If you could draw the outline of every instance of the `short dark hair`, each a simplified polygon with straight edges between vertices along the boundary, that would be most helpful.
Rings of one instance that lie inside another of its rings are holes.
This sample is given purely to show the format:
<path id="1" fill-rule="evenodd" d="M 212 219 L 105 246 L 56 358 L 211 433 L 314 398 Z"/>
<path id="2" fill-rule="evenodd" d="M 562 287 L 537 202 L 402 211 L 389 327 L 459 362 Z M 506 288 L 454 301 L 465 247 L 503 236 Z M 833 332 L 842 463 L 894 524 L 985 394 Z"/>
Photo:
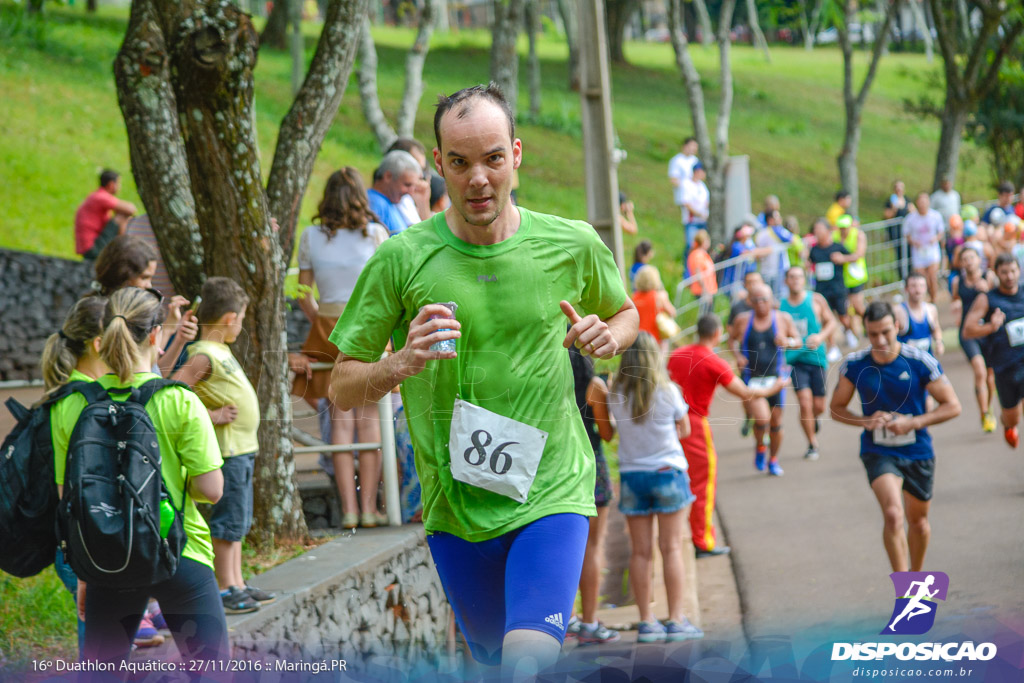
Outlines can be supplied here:
<path id="1" fill-rule="evenodd" d="M 120 178 L 120 173 L 110 169 L 103 169 L 99 177 L 99 183 L 100 187 L 105 187 L 108 183 L 114 182 Z"/>
<path id="2" fill-rule="evenodd" d="M 869 303 L 865 311 L 863 318 L 864 322 L 876 322 L 881 320 L 888 316 L 895 320 L 894 312 L 892 307 L 888 302 L 879 300 Z"/>
<path id="3" fill-rule="evenodd" d="M 697 323 L 697 332 L 699 339 L 704 340 L 712 338 L 722 327 L 722 323 L 716 314 L 709 313 L 700 317 Z"/>
<path id="4" fill-rule="evenodd" d="M 827 229 L 831 230 L 828 220 L 824 217 L 819 216 L 814 219 L 811 224 L 812 233 L 819 223 Z"/>
<path id="5" fill-rule="evenodd" d="M 682 145 L 684 146 L 690 142 L 695 142 L 697 141 L 695 137 L 693 136 L 688 136 L 682 141 Z"/>
<path id="6" fill-rule="evenodd" d="M 202 299 L 197 314 L 199 324 L 211 324 L 216 322 L 226 313 L 239 313 L 249 304 L 249 298 L 240 285 L 229 277 L 209 277 L 203 285 L 201 292 Z"/>
<path id="7" fill-rule="evenodd" d="M 456 114 L 457 118 L 464 118 L 471 110 L 471 102 L 476 99 L 483 99 L 492 103 L 499 107 L 508 119 L 510 140 L 515 140 L 515 116 L 500 87 L 492 81 L 487 85 L 478 85 L 462 89 L 448 96 L 439 95 L 434 118 L 434 130 L 437 147 L 441 150 L 440 121 L 444 115 L 458 106 L 462 105 L 460 109 Z"/>
<path id="8" fill-rule="evenodd" d="M 841 190 L 836 192 L 834 197 L 837 202 L 840 200 L 851 196 L 850 192 L 845 190 Z"/>
<path id="9" fill-rule="evenodd" d="M 644 239 L 638 243 L 634 249 L 634 261 L 640 262 L 639 261 L 653 250 L 653 246 L 650 240 Z"/>
<path id="10" fill-rule="evenodd" d="M 996 258 L 992 269 L 997 272 L 1000 267 L 1005 265 L 1018 263 L 1015 257 L 1012 253 L 1003 252 L 999 254 Z"/>
<path id="11" fill-rule="evenodd" d="M 905 280 L 905 284 L 909 284 L 911 280 L 916 279 L 927 280 L 924 274 L 920 272 L 912 272 L 907 276 Z"/>
<path id="12" fill-rule="evenodd" d="M 793 270 L 798 270 L 806 276 L 806 274 L 802 266 L 798 265 L 792 265 L 786 270 L 785 274 L 786 278 Z"/>
<path id="13" fill-rule="evenodd" d="M 424 145 L 416 139 L 412 138 L 399 137 L 395 139 L 386 151 L 385 154 L 396 150 L 406 151 L 411 153 L 413 149 L 417 150 L 426 157 L 426 149 Z"/>
<path id="14" fill-rule="evenodd" d="M 1015 189 L 1013 184 L 1008 181 L 1002 181 L 997 187 L 997 191 L 999 194 L 1006 193 L 1014 193 Z"/>

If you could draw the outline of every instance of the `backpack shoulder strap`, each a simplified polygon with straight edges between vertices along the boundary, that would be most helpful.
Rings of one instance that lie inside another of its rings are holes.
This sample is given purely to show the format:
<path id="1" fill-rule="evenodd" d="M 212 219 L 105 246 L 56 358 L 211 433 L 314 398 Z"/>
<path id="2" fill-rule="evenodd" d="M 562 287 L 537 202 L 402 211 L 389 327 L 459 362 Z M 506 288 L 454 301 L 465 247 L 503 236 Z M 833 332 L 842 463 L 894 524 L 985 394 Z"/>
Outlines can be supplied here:
<path id="1" fill-rule="evenodd" d="M 181 387 L 187 390 L 191 391 L 191 387 L 183 382 L 160 378 L 152 378 L 138 388 L 138 402 L 145 406 L 152 397 L 159 391 L 166 388 L 176 386 Z"/>
<path id="2" fill-rule="evenodd" d="M 65 385 L 55 392 L 55 397 L 59 394 L 61 398 L 65 395 L 77 392 L 81 394 L 86 398 L 88 403 L 92 403 L 109 399 L 109 391 L 96 381 L 91 382 L 77 381 Z M 66 391 L 66 394 L 60 395 L 60 394 Z"/>

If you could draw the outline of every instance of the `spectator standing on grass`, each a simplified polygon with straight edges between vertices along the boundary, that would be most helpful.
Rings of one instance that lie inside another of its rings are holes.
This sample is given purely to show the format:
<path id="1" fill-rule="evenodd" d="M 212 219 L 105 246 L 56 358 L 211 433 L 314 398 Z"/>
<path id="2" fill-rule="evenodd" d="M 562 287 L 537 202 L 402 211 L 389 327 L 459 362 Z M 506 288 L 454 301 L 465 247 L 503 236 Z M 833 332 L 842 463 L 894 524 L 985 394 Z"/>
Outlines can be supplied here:
<path id="1" fill-rule="evenodd" d="M 961 213 L 961 198 L 959 192 L 953 188 L 951 178 L 945 177 L 941 180 L 939 188 L 930 195 L 930 200 L 931 208 L 939 212 L 943 220 L 944 227 L 949 228 L 951 218 Z"/>
<path id="2" fill-rule="evenodd" d="M 623 231 L 630 234 L 637 234 L 638 230 L 638 223 L 635 214 L 635 207 L 634 203 L 625 193 L 620 191 L 619 194 L 619 204 L 620 224 Z"/>
<path id="3" fill-rule="evenodd" d="M 848 214 L 852 203 L 852 197 L 851 193 L 845 190 L 839 190 L 834 197 L 834 201 L 828 208 L 826 212 L 825 217 L 831 227 L 838 227 L 838 221 L 841 216 Z"/>
<path id="4" fill-rule="evenodd" d="M 774 212 L 781 212 L 781 204 L 778 196 L 771 194 L 765 197 L 763 205 L 763 211 L 757 216 L 757 220 L 759 227 L 765 227 L 768 223 L 768 217 Z"/>
<path id="5" fill-rule="evenodd" d="M 706 173 L 702 163 L 698 161 L 693 167 L 691 177 L 682 181 L 683 195 L 683 202 L 682 209 L 684 229 L 684 262 L 692 246 L 694 237 L 698 231 L 706 228 L 709 212 L 709 191 L 705 182 Z"/>
<path id="6" fill-rule="evenodd" d="M 135 205 L 115 197 L 121 188 L 121 175 L 115 171 L 106 169 L 100 174 L 98 188 L 89 195 L 77 209 L 74 222 L 76 252 L 88 260 L 94 260 L 103 248 L 117 236 L 124 234 L 128 219 L 138 212 Z"/>
<path id="7" fill-rule="evenodd" d="M 632 345 L 623 353 L 620 366 L 611 383 L 607 404 L 619 431 L 620 510 L 626 517 L 630 538 L 631 555 L 629 565 L 630 582 L 640 615 L 637 639 L 641 643 L 702 638 L 704 633 L 687 619 L 684 613 L 685 566 L 683 560 L 683 546 L 688 508 L 695 499 L 690 489 L 687 461 L 680 442 L 691 434 L 687 407 L 678 388 L 667 378 L 658 344 L 653 336 L 641 331 Z M 651 605 L 651 584 L 655 515 L 658 523 L 658 539 L 668 604 L 668 619 L 664 624 L 655 618 Z"/>
<path id="8" fill-rule="evenodd" d="M 700 300 L 700 313 L 703 314 L 712 310 L 714 297 L 718 290 L 718 286 L 714 262 L 708 251 L 711 241 L 707 230 L 699 230 L 695 236 L 693 247 L 687 259 L 687 268 L 694 280 L 690 285 L 691 292 Z"/>
<path id="9" fill-rule="evenodd" d="M 373 185 L 367 192 L 370 210 L 374 213 L 390 235 L 395 235 L 403 231 L 413 224 L 400 209 L 399 205 L 403 196 L 418 192 L 423 180 L 422 167 L 410 153 L 399 149 L 385 154 L 379 167 L 375 172 Z"/>
<path id="10" fill-rule="evenodd" d="M 358 170 L 346 166 L 329 176 L 313 225 L 306 228 L 300 237 L 298 251 L 299 283 L 305 290 L 298 303 L 311 323 L 310 331 L 301 351 L 314 362 L 334 363 L 338 354 L 337 347 L 328 339 L 352 295 L 361 272 L 378 247 L 387 239 L 387 233 L 371 209 Z M 380 473 L 380 449 L 361 451 L 359 455 L 359 478 L 361 486 L 357 495 L 354 452 L 336 452 L 331 455 L 334 476 L 342 506 L 342 528 L 376 527 L 387 520 L 377 512 L 377 490 Z M 380 441 L 380 423 L 376 404 L 368 403 L 343 412 L 331 403 L 326 407 L 330 415 L 329 444 L 344 445 L 358 442 L 375 443 Z M 317 410 L 322 410 L 321 401 L 327 399 L 330 380 L 330 370 L 319 370 L 311 374 L 297 373 L 292 388 L 292 394 L 303 398 Z M 319 294 L 318 300 L 311 295 L 314 283 Z"/>
<path id="11" fill-rule="evenodd" d="M 258 610 L 261 604 L 274 601 L 275 595 L 246 584 L 242 572 L 242 542 L 251 527 L 253 512 L 253 471 L 259 446 L 257 432 L 260 422 L 260 408 L 256 393 L 230 348 L 241 332 L 249 300 L 243 289 L 235 281 L 225 277 L 209 277 L 202 287 L 198 316 L 201 327 L 199 340 L 188 348 L 188 360 L 173 377 L 192 387 L 208 411 L 222 456 L 223 496 L 213 506 L 209 521 L 214 553 L 214 567 L 225 613 L 240 614 Z"/>
<path id="12" fill-rule="evenodd" d="M 603 379 L 594 373 L 594 362 L 573 345 L 568 348 L 573 371 L 575 399 L 595 457 L 596 478 L 594 496 L 597 516 L 589 518 L 589 530 L 579 586 L 581 609 L 580 618 L 573 617 L 567 629 L 568 635 L 574 635 L 580 644 L 602 644 L 620 641 L 620 633 L 606 627 L 596 619 L 596 615 L 599 599 L 609 507 L 614 495 L 609 469 L 603 450 L 602 441 L 610 441 L 614 435 L 607 404 L 608 389 Z"/>
<path id="13" fill-rule="evenodd" d="M 403 194 L 398 204 L 399 209 L 409 226 L 427 219 L 433 214 L 430 202 L 431 189 L 430 182 L 431 176 L 426 156 L 426 148 L 417 139 L 398 137 L 386 151 L 389 153 L 396 150 L 408 152 L 416 160 L 422 171 L 421 177 L 417 179 L 410 193 Z"/>
<path id="14" fill-rule="evenodd" d="M 634 261 L 630 269 L 630 284 L 635 291 L 635 279 L 636 273 L 653 259 L 655 252 L 651 241 L 647 239 L 643 239 L 638 243 L 634 249 Z"/>
<path id="15" fill-rule="evenodd" d="M 668 335 L 664 334 L 659 323 L 659 317 L 666 315 L 674 319 L 675 315 L 675 310 L 663 285 L 657 268 L 651 265 L 646 265 L 638 271 L 636 277 L 636 291 L 631 295 L 639 317 L 639 329 L 645 331 L 662 344 L 663 349 L 667 351 L 668 341 Z"/>
<path id="16" fill-rule="evenodd" d="M 925 276 L 929 298 L 934 303 L 938 290 L 938 270 L 942 260 L 941 243 L 945 233 L 942 216 L 934 209 L 930 208 L 930 195 L 925 192 L 920 192 L 915 200 L 916 211 L 905 218 L 903 230 L 910 248 L 911 265 L 914 271 Z"/>
<path id="17" fill-rule="evenodd" d="M 894 220 L 887 227 L 888 240 L 893 244 L 898 267 L 905 258 L 905 247 L 903 239 L 903 219 L 911 212 L 915 210 L 913 205 L 905 195 L 905 185 L 903 181 L 897 179 L 893 184 L 893 193 L 886 199 L 883 215 L 886 220 Z"/>
<path id="18" fill-rule="evenodd" d="M 688 137 L 681 143 L 680 152 L 671 158 L 668 165 L 668 177 L 673 187 L 673 194 L 674 202 L 681 210 L 684 204 L 683 181 L 692 177 L 693 167 L 698 161 L 697 155 L 698 149 L 698 143 L 694 137 Z M 685 216 L 683 216 L 683 224 L 685 227 Z"/>

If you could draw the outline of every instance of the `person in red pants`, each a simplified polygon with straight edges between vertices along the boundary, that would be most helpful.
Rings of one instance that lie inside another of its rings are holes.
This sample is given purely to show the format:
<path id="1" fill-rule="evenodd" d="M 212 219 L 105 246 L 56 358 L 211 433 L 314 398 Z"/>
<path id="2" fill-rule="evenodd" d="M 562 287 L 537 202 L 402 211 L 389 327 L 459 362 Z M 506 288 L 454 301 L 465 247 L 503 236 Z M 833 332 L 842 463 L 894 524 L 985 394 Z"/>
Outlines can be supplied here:
<path id="1" fill-rule="evenodd" d="M 730 551 L 730 547 L 717 544 L 712 519 L 714 507 L 717 477 L 717 459 L 711 429 L 707 418 L 716 387 L 720 385 L 733 395 L 745 400 L 776 395 L 790 380 L 779 379 L 771 386 L 753 389 L 742 382 L 733 372 L 728 363 L 714 352 L 722 337 L 722 324 L 716 315 L 708 314 L 700 318 L 697 325 L 698 343 L 673 350 L 668 362 L 669 377 L 681 388 L 685 402 L 689 405 L 690 435 L 681 441 L 688 464 L 692 493 L 697 497 L 690 511 L 690 524 L 697 558 L 725 554 Z"/>

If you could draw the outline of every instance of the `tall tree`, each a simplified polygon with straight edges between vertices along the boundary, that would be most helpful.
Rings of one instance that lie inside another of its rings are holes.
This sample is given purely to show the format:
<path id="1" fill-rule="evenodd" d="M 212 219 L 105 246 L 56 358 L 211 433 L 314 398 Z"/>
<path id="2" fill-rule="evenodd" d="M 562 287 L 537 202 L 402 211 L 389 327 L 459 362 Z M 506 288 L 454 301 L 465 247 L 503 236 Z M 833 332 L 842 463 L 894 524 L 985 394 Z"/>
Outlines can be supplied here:
<path id="1" fill-rule="evenodd" d="M 854 23 L 859 8 L 857 0 L 843 0 L 844 19 L 838 23 L 837 28 L 843 59 L 843 88 L 845 119 L 844 137 L 837 163 L 841 187 L 852 194 L 851 213 L 857 214 L 859 199 L 857 157 L 861 133 L 863 108 L 877 72 L 877 68 L 888 40 L 895 15 L 899 6 L 899 0 L 890 0 L 880 28 L 876 29 L 874 42 L 867 71 L 859 89 L 855 91 L 853 71 L 854 54 L 850 36 L 850 26 Z M 862 35 L 866 32 L 862 26 Z"/>
<path id="2" fill-rule="evenodd" d="M 517 42 L 520 28 L 523 24 L 523 0 L 494 0 L 494 20 L 492 26 L 492 43 L 490 59 L 490 77 L 501 89 L 514 113 L 517 109 L 518 97 L 518 61 Z"/>
<path id="3" fill-rule="evenodd" d="M 701 31 L 700 38 L 700 42 L 704 48 L 709 48 L 714 41 L 714 33 L 710 16 L 707 6 L 704 0 L 693 0 L 694 8 Z"/>
<path id="4" fill-rule="evenodd" d="M 609 52 L 609 59 L 613 62 L 622 64 L 626 63 L 624 52 L 625 30 L 630 20 L 641 4 L 638 0 L 605 0 L 606 24 Z"/>
<path id="5" fill-rule="evenodd" d="M 746 0 L 746 5 L 748 20 L 752 34 L 752 41 L 755 47 L 761 50 L 766 61 L 771 63 L 771 56 L 768 44 L 760 25 L 757 7 L 754 0 Z"/>
<path id="6" fill-rule="evenodd" d="M 365 118 L 377 138 L 378 144 L 382 151 L 387 149 L 397 137 L 413 137 L 415 118 L 423 92 L 422 75 L 431 37 L 436 21 L 435 13 L 437 0 L 423 0 L 417 22 L 417 34 L 413 44 L 407 52 L 405 70 L 405 84 L 396 119 L 396 127 L 392 128 L 379 102 L 376 76 L 378 61 L 369 18 L 364 18 L 359 45 L 359 67 L 357 73 L 362 108 Z"/>
<path id="7" fill-rule="evenodd" d="M 134 0 L 125 38 L 114 64 L 118 97 L 128 134 L 133 174 L 176 290 L 194 296 L 207 275 L 229 276 L 243 287 L 252 301 L 235 350 L 258 396 L 262 418 L 259 431 L 260 449 L 254 476 L 255 523 L 251 537 L 262 544 L 305 537 L 306 529 L 294 477 L 283 286 L 293 246 L 299 209 L 317 153 L 336 112 L 352 68 L 361 18 L 368 0 L 331 0 L 318 45 L 305 81 L 282 122 L 266 189 L 264 189 L 253 111 L 253 69 L 257 60 L 258 38 L 249 18 L 230 0 Z"/>
<path id="8" fill-rule="evenodd" d="M 532 117 L 539 117 L 541 106 L 541 73 L 539 56 L 537 50 L 537 34 L 541 30 L 540 11 L 537 0 L 525 0 L 524 11 L 524 17 L 529 46 L 528 59 L 529 111 Z"/>
<path id="9" fill-rule="evenodd" d="M 1024 47 L 1018 43 L 1012 54 L 1004 59 L 997 85 L 979 101 L 978 108 L 969 119 L 966 129 L 966 134 L 978 144 L 987 146 L 991 150 L 993 160 L 992 173 L 995 184 L 1007 179 L 1019 187 L 1024 187 Z"/>
<path id="10" fill-rule="evenodd" d="M 934 21 L 937 41 L 943 61 L 946 90 L 944 106 L 941 115 L 941 130 L 933 183 L 936 189 L 944 178 L 955 180 L 963 131 L 969 115 L 978 106 L 978 102 L 996 87 L 1001 64 L 1024 31 L 1024 13 L 1019 2 L 1009 3 L 1004 0 L 978 0 L 968 3 L 927 0 Z M 969 5 L 980 13 L 980 24 L 965 33 L 961 27 L 970 22 L 966 14 Z"/>
<path id="11" fill-rule="evenodd" d="M 822 12 L 824 0 L 814 0 L 808 14 L 808 0 L 799 0 L 799 14 L 801 30 L 804 37 L 804 43 L 806 51 L 812 51 L 814 44 L 816 35 L 821 23 Z"/>
<path id="12" fill-rule="evenodd" d="M 710 211 L 708 227 L 714 240 L 725 241 L 727 231 L 725 221 L 725 174 L 728 157 L 729 128 L 733 98 L 733 83 L 731 67 L 731 41 L 730 34 L 735 6 L 735 0 L 723 0 L 720 7 L 716 37 L 719 52 L 720 72 L 720 91 L 714 145 L 709 131 L 705 109 L 703 87 L 689 50 L 689 43 L 686 37 L 681 4 L 682 0 L 669 0 L 669 29 L 677 66 L 683 80 L 689 105 L 695 137 L 698 143 L 700 157 L 707 171 L 707 180 L 710 197 Z"/>
<path id="13" fill-rule="evenodd" d="M 267 46 L 281 51 L 287 48 L 287 32 L 289 21 L 289 5 L 293 0 L 276 0 L 273 4 L 260 38 L 260 47 Z"/>
<path id="14" fill-rule="evenodd" d="M 568 81 L 570 90 L 578 92 L 580 85 L 580 60 L 578 40 L 579 27 L 576 0 L 557 0 L 558 9 L 565 31 L 569 54 L 568 59 Z"/>

